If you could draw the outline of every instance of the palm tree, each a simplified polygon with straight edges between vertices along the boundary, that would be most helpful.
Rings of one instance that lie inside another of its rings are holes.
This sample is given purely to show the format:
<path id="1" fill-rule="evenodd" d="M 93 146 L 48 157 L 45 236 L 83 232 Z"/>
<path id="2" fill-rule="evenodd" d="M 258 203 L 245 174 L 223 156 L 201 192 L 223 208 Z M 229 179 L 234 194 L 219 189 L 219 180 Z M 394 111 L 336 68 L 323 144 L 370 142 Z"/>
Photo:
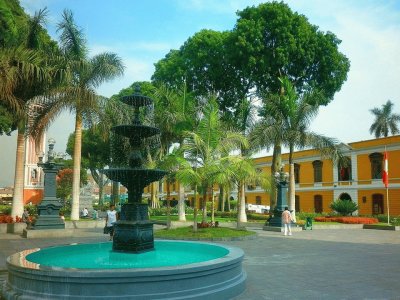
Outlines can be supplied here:
<path id="1" fill-rule="evenodd" d="M 216 181 L 217 172 L 215 170 L 216 165 L 219 165 L 220 160 L 234 149 L 247 146 L 247 141 L 241 133 L 226 130 L 222 127 L 219 116 L 218 109 L 215 98 L 211 98 L 203 109 L 203 114 L 195 130 L 191 132 L 186 132 L 181 148 L 184 152 L 186 158 L 190 161 L 192 166 L 196 166 L 196 176 L 200 178 L 201 186 L 203 193 L 203 221 L 206 221 L 206 207 L 207 191 L 210 187 L 212 189 Z"/>
<path id="2" fill-rule="evenodd" d="M 338 147 L 337 141 L 333 138 L 326 137 L 322 135 L 309 131 L 309 127 L 312 120 L 318 113 L 319 106 L 318 106 L 320 94 L 318 92 L 306 93 L 303 95 L 298 95 L 288 78 L 280 78 L 282 89 L 282 94 L 278 97 L 272 97 L 266 104 L 265 111 L 274 119 L 279 122 L 265 122 L 257 129 L 257 133 L 262 135 L 263 142 L 271 144 L 279 140 L 289 148 L 289 174 L 290 178 L 289 191 L 289 206 L 293 213 L 295 219 L 295 190 L 294 167 L 293 155 L 295 148 L 302 149 L 306 147 L 311 147 L 320 151 L 323 156 L 329 157 L 335 161 L 342 161 L 343 156 Z"/>
<path id="3" fill-rule="evenodd" d="M 47 11 L 45 9 L 35 13 L 34 17 L 28 19 L 28 30 L 24 44 L 15 48 L 2 48 L 0 51 L 0 96 L 2 103 L 14 116 L 17 129 L 17 145 L 14 184 L 14 192 L 11 216 L 14 217 L 22 215 L 23 209 L 24 165 L 25 136 L 27 132 L 27 127 L 28 115 L 32 110 L 31 102 L 36 97 L 43 95 L 51 87 L 51 81 L 55 82 L 59 75 L 58 70 L 54 66 L 47 52 L 54 50 L 54 48 L 48 46 L 48 41 L 43 41 L 43 30 L 42 26 L 45 22 L 46 15 Z"/>
<path id="4" fill-rule="evenodd" d="M 75 24 L 72 12 L 65 9 L 62 15 L 62 20 L 58 25 L 57 31 L 61 32 L 60 39 L 60 45 L 62 53 L 67 60 L 66 65 L 73 75 L 70 80 L 57 90 L 53 95 L 53 101 L 49 101 L 44 112 L 46 117 L 41 119 L 37 126 L 37 130 L 43 130 L 49 126 L 50 122 L 54 120 L 62 110 L 69 109 L 75 112 L 75 135 L 73 165 L 73 186 L 72 199 L 71 220 L 79 220 L 79 202 L 80 180 L 81 156 L 82 134 L 83 120 L 85 119 L 89 121 L 100 112 L 100 107 L 99 102 L 101 98 L 96 94 L 95 89 L 104 82 L 112 79 L 123 74 L 124 68 L 120 58 L 115 53 L 101 53 L 89 59 L 88 54 L 87 45 L 82 30 Z"/>
<path id="5" fill-rule="evenodd" d="M 370 111 L 375 117 L 375 119 L 369 130 L 371 134 L 374 134 L 376 138 L 382 137 L 387 137 L 390 131 L 392 135 L 398 134 L 400 131 L 398 125 L 400 121 L 400 115 L 392 112 L 394 104 L 389 99 L 386 103 L 382 105 L 382 109 L 376 108 L 371 109 Z"/>
<path id="6" fill-rule="evenodd" d="M 186 86 L 184 84 L 182 89 L 173 90 L 162 84 L 155 87 L 154 91 L 155 107 L 155 122 L 160 129 L 161 133 L 161 146 L 159 154 L 159 159 L 163 159 L 163 157 L 169 153 L 169 150 L 174 143 L 182 143 L 184 131 L 192 130 L 194 125 L 194 121 L 193 117 L 195 109 L 194 100 L 192 96 L 186 93 Z M 181 222 L 186 220 L 185 214 L 184 191 L 184 184 L 179 181 L 178 217 Z"/>
<path id="7" fill-rule="evenodd" d="M 249 136 L 249 134 L 253 129 L 256 123 L 256 107 L 252 99 L 248 98 L 243 98 L 240 102 L 237 109 L 234 113 L 234 118 L 225 118 L 225 123 L 230 127 L 239 132 L 245 137 Z M 247 222 L 247 218 L 245 210 L 245 192 L 246 180 L 250 177 L 243 176 L 242 180 L 238 181 L 238 222 L 242 223 Z M 249 148 L 249 144 L 245 147 L 240 147 L 240 155 L 245 158 L 248 158 L 255 148 Z M 241 172 L 237 173 L 240 174 Z"/>

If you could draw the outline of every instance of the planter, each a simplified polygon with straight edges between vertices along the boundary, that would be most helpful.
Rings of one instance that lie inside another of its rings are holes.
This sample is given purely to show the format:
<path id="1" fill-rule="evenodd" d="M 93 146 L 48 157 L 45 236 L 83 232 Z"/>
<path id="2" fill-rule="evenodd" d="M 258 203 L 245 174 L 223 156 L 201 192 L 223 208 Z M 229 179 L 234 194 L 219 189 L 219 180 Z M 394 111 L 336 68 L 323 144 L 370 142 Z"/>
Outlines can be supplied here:
<path id="1" fill-rule="evenodd" d="M 363 227 L 363 229 L 368 229 L 383 230 L 400 231 L 400 226 L 388 225 L 381 225 L 365 224 Z"/>

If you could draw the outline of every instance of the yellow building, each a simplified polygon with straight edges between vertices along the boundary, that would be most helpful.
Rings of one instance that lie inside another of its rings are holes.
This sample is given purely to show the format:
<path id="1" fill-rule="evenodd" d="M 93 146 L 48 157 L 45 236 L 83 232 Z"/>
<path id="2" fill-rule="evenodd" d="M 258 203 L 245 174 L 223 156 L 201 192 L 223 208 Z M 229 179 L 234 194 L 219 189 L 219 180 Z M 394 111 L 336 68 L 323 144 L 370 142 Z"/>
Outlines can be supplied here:
<path id="1" fill-rule="evenodd" d="M 355 142 L 341 145 L 342 150 L 351 162 L 348 168 L 340 168 L 328 159 L 323 159 L 317 151 L 311 150 L 294 152 L 296 192 L 296 211 L 309 212 L 329 212 L 331 202 L 336 199 L 350 199 L 358 204 L 360 215 L 387 214 L 387 198 L 389 202 L 390 215 L 400 215 L 400 136 L 391 137 Z M 257 187 L 246 192 L 247 203 L 269 205 L 269 195 Z M 388 154 L 389 177 L 388 199 L 386 194 L 386 190 L 382 181 L 383 157 L 385 146 Z M 266 172 L 270 172 L 272 156 L 255 158 L 257 166 Z M 282 154 L 282 162 L 285 166 L 285 171 L 288 171 L 288 154 Z"/>
<path id="2" fill-rule="evenodd" d="M 358 204 L 359 208 L 358 215 L 387 214 L 387 203 L 389 202 L 390 215 L 400 215 L 400 136 L 391 137 L 341 144 L 342 152 L 351 160 L 348 168 L 340 168 L 330 160 L 322 158 L 319 152 L 315 150 L 298 151 L 294 153 L 295 171 L 295 185 L 296 211 L 307 212 L 331 212 L 330 206 L 331 202 L 337 199 L 350 199 Z M 246 200 L 247 204 L 270 205 L 269 194 L 257 186 L 248 186 L 246 190 Z M 193 200 L 193 191 L 184 190 L 184 195 L 180 192 L 179 183 L 170 184 L 170 200 L 178 200 L 181 196 L 189 200 Z M 389 186 L 388 191 L 389 199 L 386 195 L 386 190 L 382 181 L 383 155 L 386 148 L 388 154 L 389 172 Z M 272 156 L 255 158 L 256 166 L 264 172 L 271 173 Z M 288 173 L 288 152 L 282 155 L 282 162 L 285 166 L 284 170 Z M 164 182 L 159 194 L 162 198 L 166 199 L 166 185 Z M 214 189 L 215 196 L 218 196 L 218 189 Z M 145 189 L 145 193 L 150 191 Z"/>

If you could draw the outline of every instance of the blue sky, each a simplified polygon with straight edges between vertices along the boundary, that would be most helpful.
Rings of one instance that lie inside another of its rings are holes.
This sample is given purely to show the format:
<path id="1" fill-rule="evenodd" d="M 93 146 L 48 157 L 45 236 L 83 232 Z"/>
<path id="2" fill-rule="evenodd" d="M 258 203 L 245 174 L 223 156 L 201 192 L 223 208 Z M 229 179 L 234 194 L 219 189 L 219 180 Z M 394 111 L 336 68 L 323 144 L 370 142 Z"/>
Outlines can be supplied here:
<path id="1" fill-rule="evenodd" d="M 64 8 L 72 9 L 77 24 L 83 28 L 92 55 L 105 51 L 115 52 L 123 59 L 126 69 L 124 76 L 100 87 L 97 92 L 105 96 L 111 96 L 135 81 L 149 80 L 154 70 L 154 64 L 172 49 L 178 49 L 190 36 L 204 28 L 222 31 L 232 29 L 237 19 L 236 12 L 248 6 L 257 5 L 265 1 L 219 0 L 63 0 L 19 0 L 27 13 L 32 14 L 39 9 L 47 7 L 50 13 L 47 27 L 54 40 L 58 38 L 55 28 Z M 312 130 L 336 138 L 343 142 L 350 142 L 374 138 L 368 132 L 374 116 L 368 110 L 382 105 L 389 99 L 395 103 L 395 111 L 400 113 L 400 65 L 399 61 L 400 49 L 400 1 L 388 0 L 295 0 L 286 2 L 293 10 L 305 15 L 312 24 L 319 26 L 320 30 L 333 32 L 342 42 L 339 49 L 351 60 L 351 69 L 341 91 L 336 94 L 334 99 L 327 107 L 323 107 L 312 125 Z M 65 151 L 66 139 L 73 130 L 74 118 L 66 113 L 50 128 L 48 135 L 57 138 L 56 151 Z M 0 137 L 0 141 L 11 145 L 4 154 L 13 160 L 12 146 L 15 141 L 15 137 Z M 0 187 L 3 182 L 0 176 Z"/>

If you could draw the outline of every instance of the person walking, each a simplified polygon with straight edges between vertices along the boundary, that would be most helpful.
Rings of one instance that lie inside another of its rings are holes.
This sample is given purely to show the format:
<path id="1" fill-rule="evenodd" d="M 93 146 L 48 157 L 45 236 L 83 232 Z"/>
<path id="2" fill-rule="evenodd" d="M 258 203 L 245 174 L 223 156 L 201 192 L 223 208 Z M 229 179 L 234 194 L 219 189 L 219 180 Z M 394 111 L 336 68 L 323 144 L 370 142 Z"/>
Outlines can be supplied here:
<path id="1" fill-rule="evenodd" d="M 291 224 L 292 220 L 293 220 L 290 212 L 287 206 L 286 206 L 284 211 L 282 213 L 282 223 L 284 227 L 284 233 L 285 237 L 287 235 L 291 236 L 292 235 L 291 228 Z"/>
<path id="2" fill-rule="evenodd" d="M 110 235 L 110 242 L 113 238 L 114 233 L 114 229 L 113 222 L 114 224 L 117 220 L 117 212 L 115 209 L 115 205 L 111 205 L 109 210 L 107 210 L 106 219 L 106 231 L 108 231 Z"/>

